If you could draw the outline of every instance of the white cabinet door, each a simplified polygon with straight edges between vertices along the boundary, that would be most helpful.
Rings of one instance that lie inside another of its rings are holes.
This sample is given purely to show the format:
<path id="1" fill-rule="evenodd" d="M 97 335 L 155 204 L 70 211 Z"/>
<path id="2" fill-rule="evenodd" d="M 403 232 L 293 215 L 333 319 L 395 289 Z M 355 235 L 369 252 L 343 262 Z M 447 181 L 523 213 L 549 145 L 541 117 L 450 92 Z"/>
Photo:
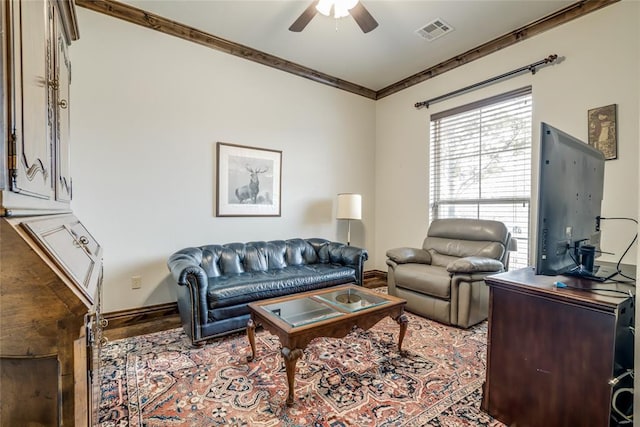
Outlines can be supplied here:
<path id="1" fill-rule="evenodd" d="M 53 52 L 49 44 L 53 11 L 48 1 L 13 1 L 12 6 L 12 24 L 14 77 L 14 90 L 19 96 L 13 97 L 13 103 L 15 134 L 15 168 L 10 179 L 12 191 L 49 200 L 53 195 L 53 153 L 52 140 L 53 110 L 48 108 L 53 90 L 52 71 L 51 63 Z"/>
<path id="2" fill-rule="evenodd" d="M 71 77 L 71 64 L 69 59 L 67 46 L 64 35 L 60 30 L 61 26 L 60 20 L 56 20 L 57 25 L 56 38 L 57 55 L 56 56 L 56 64 L 58 88 L 55 100 L 56 108 L 56 144 L 57 148 L 56 157 L 57 172 L 56 175 L 56 200 L 70 203 L 72 195 L 72 185 L 70 171 L 70 107 L 69 102 L 70 98 L 69 94 Z"/>

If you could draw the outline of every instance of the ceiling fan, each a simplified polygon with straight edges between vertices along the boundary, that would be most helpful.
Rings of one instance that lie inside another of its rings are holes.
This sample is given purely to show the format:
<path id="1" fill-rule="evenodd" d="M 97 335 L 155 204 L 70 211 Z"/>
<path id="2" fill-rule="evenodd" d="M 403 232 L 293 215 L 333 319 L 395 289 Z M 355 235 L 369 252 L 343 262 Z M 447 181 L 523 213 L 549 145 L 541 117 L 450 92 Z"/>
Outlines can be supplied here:
<path id="1" fill-rule="evenodd" d="M 297 32 L 301 32 L 318 12 L 326 16 L 330 16 L 332 9 L 334 18 L 339 18 L 351 15 L 364 33 L 368 33 L 377 27 L 378 23 L 363 5 L 357 0 L 314 0 L 293 23 L 289 28 L 290 31 Z"/>

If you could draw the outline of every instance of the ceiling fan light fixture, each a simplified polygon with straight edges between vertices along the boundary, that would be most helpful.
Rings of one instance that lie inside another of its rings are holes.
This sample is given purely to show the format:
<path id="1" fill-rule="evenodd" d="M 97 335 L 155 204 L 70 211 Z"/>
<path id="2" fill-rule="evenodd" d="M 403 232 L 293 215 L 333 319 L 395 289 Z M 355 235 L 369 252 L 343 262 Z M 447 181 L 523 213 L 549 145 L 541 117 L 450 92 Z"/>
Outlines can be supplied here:
<path id="1" fill-rule="evenodd" d="M 359 0 L 319 0 L 316 8 L 318 12 L 326 16 L 331 16 L 331 11 L 333 8 L 333 14 L 336 19 L 349 16 L 349 11 L 357 4 Z"/>
<path id="2" fill-rule="evenodd" d="M 319 0 L 318 4 L 316 6 L 317 11 L 323 15 L 328 16 L 330 16 L 331 12 L 331 9 L 333 5 L 333 1 L 331 0 Z"/>
<path id="3" fill-rule="evenodd" d="M 344 7 L 344 5 L 339 2 L 336 2 L 334 6 L 334 18 L 336 19 L 344 17 L 349 16 L 349 10 Z"/>
<path id="4" fill-rule="evenodd" d="M 336 31 L 337 29 L 337 19 L 351 15 L 356 23 L 365 34 L 373 30 L 378 27 L 378 23 L 359 0 L 313 0 L 307 7 L 298 17 L 289 28 L 289 31 L 296 32 L 301 32 L 306 27 L 316 14 L 320 13 L 325 16 L 331 16 L 333 9 L 333 14 L 336 19 Z"/>

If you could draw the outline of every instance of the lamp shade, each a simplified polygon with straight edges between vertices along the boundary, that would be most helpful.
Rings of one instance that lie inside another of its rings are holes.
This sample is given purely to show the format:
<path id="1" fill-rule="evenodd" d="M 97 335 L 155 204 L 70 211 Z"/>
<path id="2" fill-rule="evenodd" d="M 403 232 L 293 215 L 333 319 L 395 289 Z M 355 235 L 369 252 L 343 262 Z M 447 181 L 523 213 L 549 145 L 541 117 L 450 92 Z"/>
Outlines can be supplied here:
<path id="1" fill-rule="evenodd" d="M 336 219 L 355 219 L 359 220 L 362 218 L 361 207 L 361 200 L 362 198 L 360 194 L 346 193 L 339 193 L 337 201 L 337 212 Z"/>

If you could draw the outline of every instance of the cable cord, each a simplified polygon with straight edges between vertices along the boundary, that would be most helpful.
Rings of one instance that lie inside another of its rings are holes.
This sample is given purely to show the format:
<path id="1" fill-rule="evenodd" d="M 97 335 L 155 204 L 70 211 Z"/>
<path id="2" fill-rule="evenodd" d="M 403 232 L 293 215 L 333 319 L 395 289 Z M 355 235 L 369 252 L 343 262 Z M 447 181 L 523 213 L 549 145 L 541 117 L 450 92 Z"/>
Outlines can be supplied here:
<path id="1" fill-rule="evenodd" d="M 610 279 L 601 283 L 605 284 L 635 284 L 635 280 L 632 279 L 626 276 L 623 276 L 630 280 L 620 280 Z M 615 289 L 593 288 L 589 288 L 588 291 L 606 291 L 622 293 L 628 296 L 634 296 L 627 292 Z M 569 250 L 569 255 L 572 260 L 576 266 L 580 267 L 581 264 L 577 261 Z M 569 286 L 567 285 L 566 287 L 574 289 L 585 290 L 582 288 Z M 622 275 L 619 268 L 616 268 L 616 275 Z"/>
<path id="2" fill-rule="evenodd" d="M 612 409 L 625 421 L 618 421 L 618 424 L 628 424 L 633 422 L 633 415 L 627 415 L 622 412 L 617 406 L 616 402 L 620 393 L 627 392 L 633 395 L 635 390 L 632 388 L 620 388 L 614 392 L 612 399 Z"/>
<path id="3" fill-rule="evenodd" d="M 633 422 L 633 412 L 631 415 L 627 415 L 620 410 L 617 406 L 617 400 L 620 394 L 626 392 L 630 393 L 632 396 L 634 393 L 634 389 L 627 387 L 623 387 L 618 389 L 613 393 L 612 398 L 612 409 L 625 421 L 618 421 L 618 424 L 629 424 Z M 613 379 L 615 385 L 626 376 L 631 376 L 632 380 L 634 377 L 634 370 L 627 370 L 626 372 Z"/>
<path id="4" fill-rule="evenodd" d="M 590 292 L 596 292 L 600 291 L 603 292 L 607 292 L 618 293 L 624 295 L 625 298 L 632 297 L 633 297 L 633 295 L 630 291 L 626 291 L 618 289 L 598 288 L 584 288 L 572 286 L 564 284 L 563 288 L 564 287 L 571 289 L 578 290 Z M 609 297 L 618 297 L 613 295 Z M 609 282 L 612 283 L 614 282 Z"/>
<path id="5" fill-rule="evenodd" d="M 637 231 L 633 239 L 617 262 L 616 267 L 617 273 L 621 276 L 631 280 L 635 282 L 635 278 L 626 275 L 621 272 L 620 266 L 623 259 L 636 241 L 638 236 Z M 638 222 L 636 219 L 627 217 L 597 217 L 601 220 L 624 220 L 633 221 L 637 226 Z"/>

